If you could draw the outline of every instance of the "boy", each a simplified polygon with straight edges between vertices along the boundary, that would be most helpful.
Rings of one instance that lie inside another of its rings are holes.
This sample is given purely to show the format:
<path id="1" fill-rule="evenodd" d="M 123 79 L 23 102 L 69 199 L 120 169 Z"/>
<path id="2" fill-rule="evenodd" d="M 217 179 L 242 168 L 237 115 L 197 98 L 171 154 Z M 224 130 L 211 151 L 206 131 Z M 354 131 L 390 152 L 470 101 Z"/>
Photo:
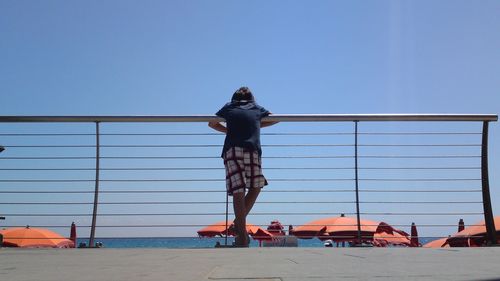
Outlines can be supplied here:
<path id="1" fill-rule="evenodd" d="M 248 234 L 246 230 L 246 218 L 253 206 L 260 192 L 261 188 L 268 184 L 262 173 L 261 164 L 260 128 L 273 125 L 279 122 L 265 121 L 261 121 L 262 118 L 271 114 L 270 112 L 256 103 L 253 95 L 248 87 L 240 87 L 233 95 L 230 103 L 228 103 L 219 110 L 216 115 L 225 119 L 227 125 L 225 126 L 218 122 L 209 122 L 209 126 L 215 130 L 222 132 L 226 134 L 224 145 L 221 157 L 224 159 L 224 163 L 226 170 L 226 185 L 228 194 L 233 197 L 233 206 L 235 215 L 234 226 L 237 235 L 235 239 L 235 246 L 242 247 L 248 247 L 249 241 Z M 246 188 L 249 191 L 245 194 Z"/>

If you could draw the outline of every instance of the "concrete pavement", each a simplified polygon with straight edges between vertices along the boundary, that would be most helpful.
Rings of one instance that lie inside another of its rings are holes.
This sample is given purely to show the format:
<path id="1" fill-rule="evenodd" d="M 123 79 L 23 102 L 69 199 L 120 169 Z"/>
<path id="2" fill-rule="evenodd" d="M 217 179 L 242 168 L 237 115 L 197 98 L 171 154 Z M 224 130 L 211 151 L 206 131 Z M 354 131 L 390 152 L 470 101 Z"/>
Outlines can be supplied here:
<path id="1" fill-rule="evenodd" d="M 294 280 L 435 280 L 500 280 L 500 248 L 463 248 L 441 249 L 411 248 L 267 248 L 213 249 L 33 249 L 10 249 L 2 248 L 0 252 L 0 281 L 34 281 L 73 280 L 77 281 L 112 280 L 167 280 L 178 281 L 223 280 L 227 281 L 250 280 Z"/>

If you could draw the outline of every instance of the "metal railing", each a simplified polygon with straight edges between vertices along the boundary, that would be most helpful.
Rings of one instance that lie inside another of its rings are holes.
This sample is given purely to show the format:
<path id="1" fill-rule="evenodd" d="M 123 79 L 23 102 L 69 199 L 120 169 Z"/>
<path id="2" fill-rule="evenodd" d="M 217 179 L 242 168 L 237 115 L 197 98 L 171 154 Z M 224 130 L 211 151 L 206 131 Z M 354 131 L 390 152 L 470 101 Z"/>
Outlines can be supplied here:
<path id="1" fill-rule="evenodd" d="M 0 156 L 0 193 L 10 201 L 0 201 L 0 215 L 23 222 L 43 218 L 41 225 L 54 228 L 67 226 L 53 222 L 55 218 L 91 218 L 87 225 L 79 225 L 90 229 L 89 244 L 93 246 L 97 228 L 170 228 L 203 227 L 207 220 L 179 222 L 180 218 L 206 217 L 219 219 L 229 215 L 225 198 L 223 168 L 219 157 L 223 135 L 209 131 L 204 123 L 222 119 L 212 116 L 0 116 L 0 143 L 7 148 Z M 422 217 L 484 216 L 488 240 L 492 245 L 497 242 L 489 189 L 488 164 L 488 123 L 498 119 L 496 115 L 442 114 L 369 114 L 349 115 L 325 114 L 321 115 L 274 115 L 266 119 L 283 122 L 272 130 L 263 129 L 264 172 L 271 183 L 257 203 L 258 207 L 251 216 L 271 219 L 277 216 L 308 218 L 342 213 L 357 216 L 358 240 L 362 241 L 360 219 L 368 217 L 403 217 L 393 226 L 404 225 L 403 219 Z M 133 123 L 139 123 L 138 131 L 153 124 L 192 124 L 197 128 L 168 128 L 164 131 L 155 125 L 152 132 L 128 132 Z M 76 128 L 64 126 L 64 132 L 45 132 L 30 123 L 63 124 L 75 124 Z M 170 222 L 159 224 L 137 224 L 135 218 L 168 217 Z M 91 206 L 92 212 L 52 212 L 56 206 L 76 207 L 79 211 Z M 97 225 L 97 217 L 114 219 L 124 217 L 130 220 L 122 224 L 112 223 Z M 49 206 L 50 214 L 40 211 L 22 212 L 22 206 Z M 58 195 L 64 196 L 65 201 L 33 201 L 34 196 L 54 198 Z M 420 227 L 450 227 L 450 221 L 437 224 L 422 221 Z M 444 198 L 433 200 L 418 195 L 445 194 Z M 359 124 L 367 124 L 366 128 L 374 127 L 375 131 L 360 131 Z M 140 161 L 141 166 L 121 165 L 127 161 Z M 147 206 L 169 207 L 166 213 Z M 169 200 L 150 200 L 168 194 Z M 470 205 L 482 205 L 481 210 L 469 209 Z M 73 167 L 74 163 L 87 163 L 85 167 Z M 104 133 L 102 125 L 106 123 L 111 125 Z M 410 124 L 418 124 L 416 130 L 408 129 Z M 145 199 L 127 199 L 148 194 Z M 87 201 L 78 201 L 72 196 L 83 197 Z M 482 197 L 470 199 L 471 194 L 478 194 Z M 457 124 L 457 129 L 451 130 L 449 124 Z M 289 219 L 287 224 L 302 225 Z M 405 195 L 411 194 L 413 198 L 399 199 Z M 99 207 L 106 207 L 107 212 L 99 212 Z M 74 154 L 74 150 L 82 150 L 84 154 Z M 416 209 L 404 210 L 410 206 L 420 206 Z M 67 166 L 53 166 L 53 162 L 60 163 Z M 407 142 L 406 138 L 424 142 Z M 482 126 L 480 131 L 475 128 L 479 122 Z M 64 189 L 53 187 L 67 184 Z M 444 205 L 448 211 L 439 212 Z M 334 200 L 324 196 L 333 194 Z M 217 183 L 217 188 L 206 187 Z M 32 167 L 33 162 L 43 166 Z M 141 208 L 144 212 L 132 212 Z M 424 188 L 414 185 L 425 184 Z M 463 153 L 470 148 L 471 153 Z M 467 165 L 454 165 L 459 162 Z M 39 177 L 49 175 L 53 178 Z"/>

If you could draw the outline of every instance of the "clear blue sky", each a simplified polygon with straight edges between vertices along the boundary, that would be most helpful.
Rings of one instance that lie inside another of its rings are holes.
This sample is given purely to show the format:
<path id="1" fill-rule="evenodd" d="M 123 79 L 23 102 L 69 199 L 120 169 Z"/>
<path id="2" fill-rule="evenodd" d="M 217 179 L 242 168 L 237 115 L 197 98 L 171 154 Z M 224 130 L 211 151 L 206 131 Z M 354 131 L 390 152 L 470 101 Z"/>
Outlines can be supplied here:
<path id="1" fill-rule="evenodd" d="M 76 114 L 86 115 L 99 114 L 211 114 L 240 85 L 250 85 L 260 101 L 277 113 L 477 113 L 499 113 L 500 53 L 499 17 L 500 4 L 496 1 L 192 1 L 3 1 L 0 5 L 0 71 L 2 103 L 2 114 L 46 114 L 53 115 Z"/>
<path id="2" fill-rule="evenodd" d="M 251 87 L 259 102 L 275 113 L 500 113 L 500 107 L 500 16 L 500 2 L 495 1 L 177 1 L 11 1 L 0 1 L 0 79 L 1 115 L 179 115 L 212 114 L 227 101 L 234 90 L 243 84 Z M 497 195 L 498 177 L 494 174 L 500 167 L 498 160 L 500 133 L 496 122 L 491 127 L 491 170 L 493 195 Z"/>

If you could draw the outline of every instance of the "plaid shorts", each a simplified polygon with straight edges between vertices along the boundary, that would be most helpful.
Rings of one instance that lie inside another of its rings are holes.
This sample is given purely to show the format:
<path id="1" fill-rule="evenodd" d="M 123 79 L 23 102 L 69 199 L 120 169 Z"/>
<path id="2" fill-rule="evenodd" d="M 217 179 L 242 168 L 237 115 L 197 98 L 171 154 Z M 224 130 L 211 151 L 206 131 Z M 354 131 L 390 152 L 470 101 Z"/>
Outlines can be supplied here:
<path id="1" fill-rule="evenodd" d="M 231 147 L 224 155 L 224 163 L 226 170 L 226 187 L 229 195 L 233 195 L 233 193 L 245 192 L 245 188 L 261 188 L 268 184 L 267 181 L 262 173 L 261 163 L 261 159 L 257 151 L 249 151 L 240 147 Z"/>

